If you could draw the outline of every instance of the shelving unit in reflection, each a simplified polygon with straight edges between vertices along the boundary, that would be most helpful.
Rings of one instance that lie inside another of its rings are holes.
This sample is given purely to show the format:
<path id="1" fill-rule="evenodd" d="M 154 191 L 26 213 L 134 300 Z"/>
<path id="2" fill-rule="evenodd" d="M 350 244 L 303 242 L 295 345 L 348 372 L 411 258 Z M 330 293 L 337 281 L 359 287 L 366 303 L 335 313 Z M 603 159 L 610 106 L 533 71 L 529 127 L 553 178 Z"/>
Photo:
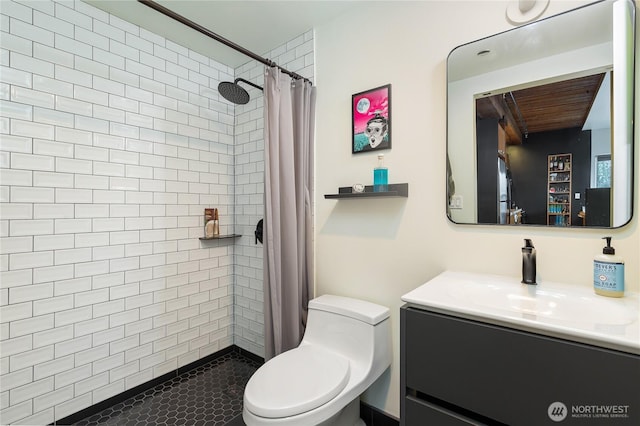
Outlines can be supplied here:
<path id="1" fill-rule="evenodd" d="M 572 154 L 553 154 L 548 156 L 547 215 L 547 225 L 564 226 L 571 226 L 572 192 Z"/>

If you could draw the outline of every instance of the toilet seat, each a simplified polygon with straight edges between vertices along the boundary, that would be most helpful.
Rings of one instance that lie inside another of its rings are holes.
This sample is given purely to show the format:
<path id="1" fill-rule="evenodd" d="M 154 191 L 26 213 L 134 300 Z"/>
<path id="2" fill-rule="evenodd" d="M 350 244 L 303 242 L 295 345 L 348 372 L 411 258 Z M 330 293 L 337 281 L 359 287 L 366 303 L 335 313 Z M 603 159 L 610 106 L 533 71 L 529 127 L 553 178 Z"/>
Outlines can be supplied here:
<path id="1" fill-rule="evenodd" d="M 281 354 L 273 358 L 257 370 L 249 381 L 245 389 L 244 400 L 245 408 L 255 415 L 268 418 L 279 418 L 296 415 L 316 408 L 331 400 L 342 391 L 348 382 L 350 369 L 348 359 L 317 346 L 309 345 L 304 345 Z"/>

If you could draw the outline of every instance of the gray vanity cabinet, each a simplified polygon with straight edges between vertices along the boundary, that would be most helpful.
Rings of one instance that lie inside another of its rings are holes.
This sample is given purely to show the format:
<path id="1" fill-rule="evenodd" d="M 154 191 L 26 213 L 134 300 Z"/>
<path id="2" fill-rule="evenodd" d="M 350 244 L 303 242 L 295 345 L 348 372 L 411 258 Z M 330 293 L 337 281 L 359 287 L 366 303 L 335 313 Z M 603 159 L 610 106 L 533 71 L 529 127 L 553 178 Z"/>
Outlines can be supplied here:
<path id="1" fill-rule="evenodd" d="M 401 426 L 491 425 L 538 426 L 548 424 L 575 425 L 640 425 L 640 356 L 443 314 L 405 305 L 401 310 Z M 564 413 L 564 420 L 558 421 Z"/>

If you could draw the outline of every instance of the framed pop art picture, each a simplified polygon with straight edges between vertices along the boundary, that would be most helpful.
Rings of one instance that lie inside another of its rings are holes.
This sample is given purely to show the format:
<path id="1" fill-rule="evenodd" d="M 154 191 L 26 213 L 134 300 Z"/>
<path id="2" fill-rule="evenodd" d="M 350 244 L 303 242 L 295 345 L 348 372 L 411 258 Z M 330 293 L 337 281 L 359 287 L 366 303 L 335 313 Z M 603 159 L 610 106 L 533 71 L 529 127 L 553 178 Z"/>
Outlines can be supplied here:
<path id="1" fill-rule="evenodd" d="M 382 86 L 352 95 L 352 153 L 354 154 L 371 151 L 387 149 L 391 149 L 391 84 Z"/>

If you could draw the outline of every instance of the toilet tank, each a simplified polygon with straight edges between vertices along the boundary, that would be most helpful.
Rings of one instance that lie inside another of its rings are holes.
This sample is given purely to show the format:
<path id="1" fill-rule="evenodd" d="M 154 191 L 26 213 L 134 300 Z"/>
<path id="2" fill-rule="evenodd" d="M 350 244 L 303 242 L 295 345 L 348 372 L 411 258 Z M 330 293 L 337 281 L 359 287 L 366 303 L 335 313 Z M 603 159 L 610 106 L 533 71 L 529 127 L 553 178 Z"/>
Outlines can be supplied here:
<path id="1" fill-rule="evenodd" d="M 375 325 L 389 317 L 389 308 L 369 302 L 357 299 L 332 295 L 323 295 L 309 301 L 309 311 L 313 310 L 324 311 L 340 315 L 359 320 L 371 325 Z"/>
<path id="2" fill-rule="evenodd" d="M 368 363 L 380 360 L 390 359 L 391 345 L 389 308 L 362 300 L 332 295 L 324 295 L 309 301 L 309 305 L 307 325 L 302 343 L 321 345 L 326 348 L 341 354 L 351 359 L 355 359 Z"/>

